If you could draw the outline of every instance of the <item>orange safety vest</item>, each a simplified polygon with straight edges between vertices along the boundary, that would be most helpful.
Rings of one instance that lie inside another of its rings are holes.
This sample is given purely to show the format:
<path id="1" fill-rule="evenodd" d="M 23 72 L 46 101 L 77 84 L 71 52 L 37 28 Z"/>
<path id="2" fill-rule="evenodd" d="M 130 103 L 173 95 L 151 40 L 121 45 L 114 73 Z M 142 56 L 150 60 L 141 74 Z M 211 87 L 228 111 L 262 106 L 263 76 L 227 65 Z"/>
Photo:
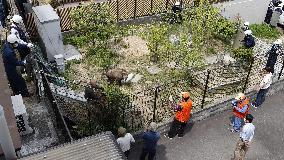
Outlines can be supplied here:
<path id="1" fill-rule="evenodd" d="M 246 111 L 247 112 L 242 113 L 237 110 L 238 109 L 233 108 L 233 114 L 237 117 L 241 118 L 241 119 L 245 118 L 249 111 L 250 109 L 249 100 L 247 97 L 241 101 L 237 103 L 237 107 L 241 109 L 245 106 L 248 105 L 248 107 Z"/>
<path id="2" fill-rule="evenodd" d="M 182 106 L 182 110 L 181 111 L 177 111 L 175 117 L 175 119 L 179 121 L 180 122 L 188 122 L 189 118 L 190 120 L 190 115 L 192 107 L 192 100 L 189 99 L 187 102 L 182 102 L 178 104 Z"/>

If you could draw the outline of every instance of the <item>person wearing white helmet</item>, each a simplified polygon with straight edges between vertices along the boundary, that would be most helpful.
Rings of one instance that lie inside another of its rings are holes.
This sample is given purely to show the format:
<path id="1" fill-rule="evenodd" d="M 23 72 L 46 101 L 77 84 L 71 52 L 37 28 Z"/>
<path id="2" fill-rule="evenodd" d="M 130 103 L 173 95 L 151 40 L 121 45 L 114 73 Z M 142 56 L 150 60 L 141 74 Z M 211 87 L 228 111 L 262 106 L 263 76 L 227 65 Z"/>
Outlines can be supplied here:
<path id="1" fill-rule="evenodd" d="M 278 40 L 274 41 L 272 45 L 270 50 L 266 53 L 265 57 L 268 57 L 267 61 L 266 66 L 267 67 L 271 68 L 271 73 L 274 73 L 274 67 L 277 61 L 278 55 L 283 55 L 282 42 L 282 40 L 280 39 L 276 39 Z"/>
<path id="2" fill-rule="evenodd" d="M 2 56 L 5 69 L 9 83 L 14 95 L 16 95 L 20 94 L 24 97 L 30 96 L 30 93 L 29 93 L 25 82 L 21 75 L 21 74 L 18 73 L 16 67 L 19 66 L 24 66 L 25 64 L 25 62 L 18 59 L 15 51 L 17 50 L 17 47 L 19 47 L 18 41 L 19 41 L 15 34 L 11 34 L 9 36 L 8 34 L 7 40 L 3 46 L 3 54 Z"/>
<path id="3" fill-rule="evenodd" d="M 12 23 L 10 27 L 10 29 L 11 27 L 10 34 L 14 34 L 21 40 L 17 43 L 26 44 L 27 44 L 27 38 L 26 34 L 22 28 L 21 29 L 20 25 L 23 24 L 23 19 L 22 17 L 18 15 L 14 15 L 11 20 Z"/>
<path id="4" fill-rule="evenodd" d="M 242 26 L 243 31 L 249 30 L 249 22 L 247 21 L 245 22 L 244 23 L 243 28 Z"/>
<path id="5" fill-rule="evenodd" d="M 247 48 L 251 48 L 255 46 L 255 40 L 252 34 L 252 31 L 251 30 L 247 30 L 244 32 L 245 36 L 242 42 L 243 42 L 244 46 Z"/>

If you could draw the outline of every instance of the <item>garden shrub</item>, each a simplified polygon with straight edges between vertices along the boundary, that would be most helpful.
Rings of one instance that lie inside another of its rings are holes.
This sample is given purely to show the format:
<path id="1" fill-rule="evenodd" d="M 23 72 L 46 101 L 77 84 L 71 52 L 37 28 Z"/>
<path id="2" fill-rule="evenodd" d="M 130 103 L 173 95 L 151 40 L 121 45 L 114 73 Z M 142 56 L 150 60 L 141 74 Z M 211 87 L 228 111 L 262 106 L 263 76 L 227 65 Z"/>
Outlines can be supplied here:
<path id="1" fill-rule="evenodd" d="M 233 49 L 233 57 L 242 61 L 248 62 L 249 61 L 253 58 L 253 50 L 252 48 L 248 48 L 240 47 L 242 48 Z"/>
<path id="2" fill-rule="evenodd" d="M 273 39 L 277 39 L 280 35 L 281 34 L 277 29 L 270 26 L 269 24 L 264 23 L 262 24 L 254 24 L 250 25 L 250 29 L 252 30 L 253 35 L 260 38 Z"/>
<path id="3" fill-rule="evenodd" d="M 108 5 L 106 4 L 98 4 L 92 3 L 89 5 L 80 6 L 72 11 L 71 13 L 71 17 L 73 21 L 72 27 L 75 33 L 75 36 L 70 39 L 72 41 L 78 44 L 87 43 L 92 43 L 93 45 L 98 44 L 96 45 L 101 45 L 101 43 L 106 43 L 109 39 L 113 37 L 113 36 L 116 31 L 117 26 L 116 22 L 110 13 L 110 9 Z"/>
<path id="4" fill-rule="evenodd" d="M 236 27 L 237 23 L 233 22 L 230 21 L 222 17 L 218 17 L 220 18 L 218 19 L 216 25 L 215 23 L 213 34 L 214 32 L 214 36 L 224 41 L 225 42 L 229 42 L 232 38 L 235 33 L 236 35 L 237 29 Z"/>
<path id="5" fill-rule="evenodd" d="M 88 65 L 95 65 L 99 67 L 101 67 L 106 70 L 113 64 L 116 62 L 117 62 L 117 55 L 111 50 L 105 46 L 99 46 L 97 47 L 89 48 L 88 52 L 86 56 L 85 61 L 86 61 Z"/>

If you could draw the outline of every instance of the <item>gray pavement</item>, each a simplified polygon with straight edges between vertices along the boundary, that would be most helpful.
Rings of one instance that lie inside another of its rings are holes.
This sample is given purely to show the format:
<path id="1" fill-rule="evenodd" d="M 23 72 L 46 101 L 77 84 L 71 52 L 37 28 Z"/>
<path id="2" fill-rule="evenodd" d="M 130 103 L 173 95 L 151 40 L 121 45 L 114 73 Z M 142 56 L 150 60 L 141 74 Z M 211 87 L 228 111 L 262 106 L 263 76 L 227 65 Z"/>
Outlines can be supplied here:
<path id="1" fill-rule="evenodd" d="M 244 21 L 248 21 L 252 24 L 253 23 L 262 23 L 264 20 L 268 6 L 270 0 L 235 0 L 233 1 L 225 2 L 217 4 L 215 4 L 213 5 L 221 9 L 221 14 L 225 17 L 231 19 L 235 19 L 238 14 L 241 16 Z"/>
<path id="2" fill-rule="evenodd" d="M 187 132 L 183 138 L 179 138 L 175 137 L 174 139 L 170 140 L 162 136 L 158 144 L 156 160 L 230 160 L 233 156 L 233 154 L 238 137 L 238 133 L 232 133 L 228 130 L 229 126 L 229 119 L 232 114 L 231 110 L 213 116 L 201 121 L 197 122 L 187 129 Z M 255 118 L 254 123 L 256 127 L 255 134 L 252 145 L 247 154 L 247 160 L 283 160 L 284 158 L 284 104 L 284 91 L 281 92 L 267 98 L 262 107 L 257 109 L 252 108 L 251 111 Z M 129 160 L 135 160 L 139 159 L 142 143 L 137 143 L 132 148 Z"/>

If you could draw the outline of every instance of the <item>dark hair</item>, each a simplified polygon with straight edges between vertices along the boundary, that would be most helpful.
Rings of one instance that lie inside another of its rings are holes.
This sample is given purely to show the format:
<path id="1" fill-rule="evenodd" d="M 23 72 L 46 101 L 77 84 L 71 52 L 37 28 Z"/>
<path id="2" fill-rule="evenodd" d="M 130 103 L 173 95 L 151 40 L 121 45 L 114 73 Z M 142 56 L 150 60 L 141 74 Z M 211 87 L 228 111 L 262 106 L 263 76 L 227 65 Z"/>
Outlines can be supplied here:
<path id="1" fill-rule="evenodd" d="M 247 114 L 246 116 L 246 120 L 250 121 L 248 122 L 251 123 L 252 122 L 254 118 L 251 114 Z"/>
<path id="2" fill-rule="evenodd" d="M 273 70 L 269 67 L 265 67 L 264 70 L 271 73 L 272 71 Z"/>
<path id="3" fill-rule="evenodd" d="M 189 97 L 185 98 L 182 98 L 186 101 L 190 100 L 189 99 Z"/>

